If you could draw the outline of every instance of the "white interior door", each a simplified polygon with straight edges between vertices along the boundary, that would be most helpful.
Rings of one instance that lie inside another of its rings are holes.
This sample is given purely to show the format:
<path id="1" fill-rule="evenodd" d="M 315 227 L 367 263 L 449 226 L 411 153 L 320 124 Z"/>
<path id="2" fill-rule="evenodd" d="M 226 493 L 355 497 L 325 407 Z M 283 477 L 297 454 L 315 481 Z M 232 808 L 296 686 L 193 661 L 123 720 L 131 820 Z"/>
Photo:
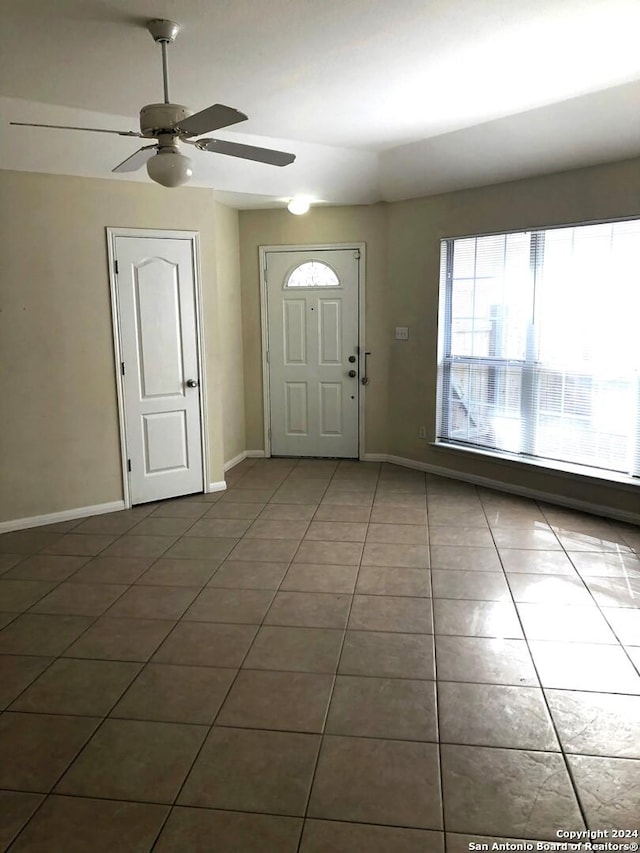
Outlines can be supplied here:
<path id="1" fill-rule="evenodd" d="M 359 363 L 358 352 L 359 251 L 352 249 L 335 250 L 271 251 L 266 252 L 266 269 L 271 449 L 272 455 L 358 458 Z"/>
<path id="2" fill-rule="evenodd" d="M 203 491 L 203 466 L 196 313 L 195 277 L 192 239 L 185 239 L 115 236 L 114 244 L 121 352 L 126 442 L 131 500 L 134 504 Z"/>

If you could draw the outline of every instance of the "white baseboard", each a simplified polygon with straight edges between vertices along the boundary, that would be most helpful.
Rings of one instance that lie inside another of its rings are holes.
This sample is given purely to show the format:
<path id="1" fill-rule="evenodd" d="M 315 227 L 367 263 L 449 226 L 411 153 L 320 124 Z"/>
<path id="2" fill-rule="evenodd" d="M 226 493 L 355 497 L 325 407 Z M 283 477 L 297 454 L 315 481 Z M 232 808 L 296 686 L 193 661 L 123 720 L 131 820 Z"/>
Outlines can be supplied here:
<path id="1" fill-rule="evenodd" d="M 125 502 L 121 500 L 102 504 L 82 507 L 41 515 L 0 522 L 0 533 L 38 527 L 61 522 L 79 519 L 95 515 L 108 513 L 125 509 Z"/>
<path id="2" fill-rule="evenodd" d="M 379 462 L 384 462 L 452 479 L 458 480 L 491 489 L 521 496 L 534 500 L 557 505 L 584 512 L 633 524 L 640 524 L 640 514 L 617 509 L 559 495 L 504 482 L 499 480 L 452 470 L 447 468 L 388 454 L 363 454 L 362 461 Z"/>
<path id="3" fill-rule="evenodd" d="M 265 450 L 246 450 L 224 463 L 224 470 L 225 472 L 236 466 L 247 458 L 265 458 Z"/>
<path id="4" fill-rule="evenodd" d="M 241 462 L 246 458 L 246 452 L 242 452 L 224 463 L 224 470 L 225 472 L 234 467 Z"/>
<path id="5" fill-rule="evenodd" d="M 226 482 L 224 481 L 220 481 L 214 482 L 209 484 L 208 489 L 209 493 L 215 492 L 222 491 L 226 490 L 227 486 Z"/>
<path id="6" fill-rule="evenodd" d="M 380 453 L 364 453 L 360 455 L 360 461 L 369 462 L 388 462 L 391 458 L 388 454 Z"/>

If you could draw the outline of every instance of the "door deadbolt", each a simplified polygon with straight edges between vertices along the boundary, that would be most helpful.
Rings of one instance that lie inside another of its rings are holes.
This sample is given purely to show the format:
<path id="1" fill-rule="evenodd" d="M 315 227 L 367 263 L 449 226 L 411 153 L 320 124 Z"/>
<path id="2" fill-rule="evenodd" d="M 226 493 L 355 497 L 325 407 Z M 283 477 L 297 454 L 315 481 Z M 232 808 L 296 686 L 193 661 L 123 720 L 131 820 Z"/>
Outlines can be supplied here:
<path id="1" fill-rule="evenodd" d="M 355 370 L 352 369 L 348 371 L 348 376 L 352 378 L 355 378 L 357 374 Z"/>
<path id="2" fill-rule="evenodd" d="M 350 357 L 349 355 L 348 361 L 351 363 L 355 363 L 356 361 L 356 357 L 355 355 L 351 355 Z"/>

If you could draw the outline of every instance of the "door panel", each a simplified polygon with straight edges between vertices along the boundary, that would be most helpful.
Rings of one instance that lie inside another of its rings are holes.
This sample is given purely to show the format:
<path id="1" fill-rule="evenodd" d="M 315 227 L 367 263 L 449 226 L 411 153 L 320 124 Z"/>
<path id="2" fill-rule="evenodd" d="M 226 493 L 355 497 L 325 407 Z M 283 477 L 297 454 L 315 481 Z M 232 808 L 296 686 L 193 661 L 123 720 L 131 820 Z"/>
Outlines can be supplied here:
<path id="1" fill-rule="evenodd" d="M 201 491 L 204 487 L 202 458 L 200 396 L 199 387 L 188 387 L 187 380 L 199 381 L 195 294 L 195 279 L 191 239 L 117 237 L 113 243 L 118 264 L 117 287 L 120 336 L 124 371 L 123 382 L 127 455 L 130 461 L 129 484 L 132 503 L 136 504 Z"/>
<path id="2" fill-rule="evenodd" d="M 349 377 L 348 372 L 358 366 L 358 326 L 359 251 L 351 249 L 297 251 L 279 250 L 266 253 L 267 312 L 268 332 L 271 447 L 273 455 L 358 458 L 359 376 Z M 354 363 L 348 363 L 348 356 L 355 356 Z"/>
<path id="3" fill-rule="evenodd" d="M 297 364 L 302 365 L 306 364 L 306 328 L 305 324 L 306 306 L 306 300 L 293 300 L 287 299 L 283 301 L 284 321 L 283 327 L 284 335 L 283 343 L 284 355 L 284 360 L 287 365 Z"/>
<path id="4" fill-rule="evenodd" d="M 321 383 L 319 388 L 320 394 L 320 434 L 323 436 L 337 436 L 341 435 L 343 431 L 342 416 L 342 406 L 343 390 L 342 383 Z"/>
<path id="5" fill-rule="evenodd" d="M 319 310 L 318 314 L 319 326 L 319 338 L 320 346 L 319 365 L 338 365 L 342 362 L 341 349 L 342 338 L 341 331 L 341 302 L 334 300 L 319 300 Z"/>
<path id="6" fill-rule="evenodd" d="M 176 264 L 169 264 L 163 259 L 151 259 L 134 269 L 135 302 L 137 311 L 136 326 L 137 359 L 140 367 L 141 398 L 147 398 L 181 393 L 184 380 L 182 373 L 182 346 L 179 321 L 179 278 Z"/>
<path id="7" fill-rule="evenodd" d="M 188 468 L 187 430 L 184 410 L 143 415 L 144 454 L 145 466 L 145 474 L 150 474 Z"/>
<path id="8" fill-rule="evenodd" d="M 296 383 L 288 382 L 286 386 L 285 401 L 286 399 L 285 424 L 285 430 L 287 435 L 307 435 L 308 431 L 308 405 L 307 384 L 300 382 Z"/>

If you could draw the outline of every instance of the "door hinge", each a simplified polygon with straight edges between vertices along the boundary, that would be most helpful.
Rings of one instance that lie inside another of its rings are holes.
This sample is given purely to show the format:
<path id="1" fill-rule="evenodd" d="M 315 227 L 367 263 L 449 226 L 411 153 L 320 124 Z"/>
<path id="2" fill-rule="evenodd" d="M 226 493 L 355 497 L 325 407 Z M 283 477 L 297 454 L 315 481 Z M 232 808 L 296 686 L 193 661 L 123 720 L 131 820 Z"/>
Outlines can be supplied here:
<path id="1" fill-rule="evenodd" d="M 359 260 L 360 260 L 361 256 L 360 250 L 356 250 L 354 253 L 354 259 Z"/>
<path id="2" fill-rule="evenodd" d="M 268 437 L 270 441 L 272 436 L 272 431 L 270 427 L 268 429 Z"/>
<path id="3" fill-rule="evenodd" d="M 270 363 L 270 353 L 268 349 L 266 352 L 266 362 L 269 363 Z"/>
<path id="4" fill-rule="evenodd" d="M 114 261 L 114 271 L 117 276 L 119 273 L 119 266 L 118 261 L 116 258 Z"/>
<path id="5" fill-rule="evenodd" d="M 131 459 L 128 459 L 127 462 L 127 468 L 128 472 L 131 472 L 132 468 L 131 463 Z"/>
<path id="6" fill-rule="evenodd" d="M 121 362 L 121 375 L 124 376 L 125 374 L 125 363 L 123 362 Z"/>

